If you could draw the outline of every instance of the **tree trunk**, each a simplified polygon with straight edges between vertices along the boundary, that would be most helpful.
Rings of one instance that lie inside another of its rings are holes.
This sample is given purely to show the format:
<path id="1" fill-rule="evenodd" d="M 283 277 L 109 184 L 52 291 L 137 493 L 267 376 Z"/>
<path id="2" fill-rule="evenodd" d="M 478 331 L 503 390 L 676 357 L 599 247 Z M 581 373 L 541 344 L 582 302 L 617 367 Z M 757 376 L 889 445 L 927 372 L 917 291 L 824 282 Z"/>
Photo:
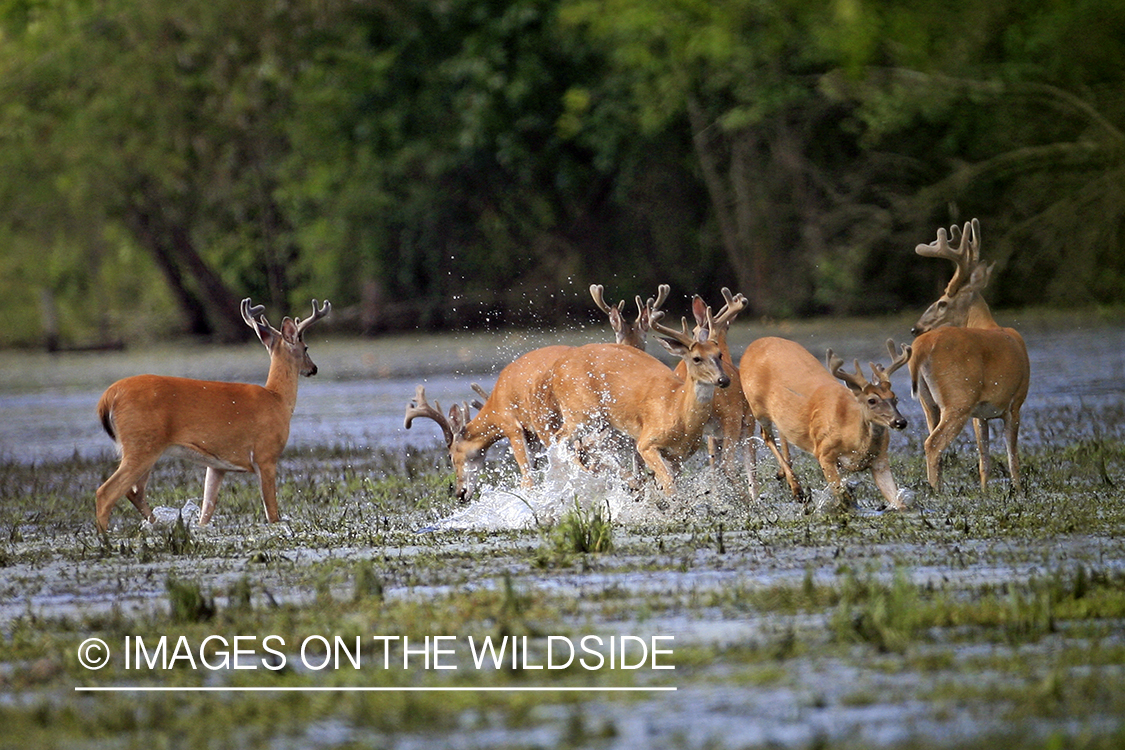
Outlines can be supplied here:
<path id="1" fill-rule="evenodd" d="M 127 214 L 127 224 L 142 247 L 148 250 L 164 275 L 188 324 L 188 329 L 191 334 L 212 337 L 223 343 L 235 343 L 248 340 L 252 331 L 241 319 L 239 299 L 196 251 L 185 226 L 165 221 L 158 201 L 146 201 L 146 205 L 132 205 Z"/>
<path id="2" fill-rule="evenodd" d="M 721 148 L 714 145 L 716 141 L 726 141 L 722 132 L 713 135 L 709 132 L 716 127 L 709 123 L 697 101 L 689 97 L 688 110 L 695 151 L 719 227 L 723 246 L 729 261 L 735 272 L 739 290 L 747 296 L 752 313 L 761 314 L 768 310 L 770 300 L 764 255 L 756 238 L 753 201 L 760 198 L 752 188 L 748 162 L 744 150 L 754 146 L 744 138 L 739 138 L 729 150 L 731 185 L 726 184 L 720 172 Z"/>

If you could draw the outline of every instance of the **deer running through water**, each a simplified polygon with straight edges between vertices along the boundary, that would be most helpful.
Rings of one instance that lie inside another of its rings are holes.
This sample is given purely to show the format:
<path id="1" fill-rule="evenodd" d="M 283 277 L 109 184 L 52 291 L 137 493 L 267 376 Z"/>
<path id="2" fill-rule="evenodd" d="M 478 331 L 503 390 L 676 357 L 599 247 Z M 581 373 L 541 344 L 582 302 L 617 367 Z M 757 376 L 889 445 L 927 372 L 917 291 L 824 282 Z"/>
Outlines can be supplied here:
<path id="1" fill-rule="evenodd" d="M 905 364 L 911 356 L 910 347 L 904 347 L 897 354 L 892 342 L 886 342 L 893 361 L 887 369 L 872 363 L 873 382 L 866 381 L 856 360 L 854 374 L 843 370 L 843 361 L 828 349 L 826 370 L 800 343 L 770 336 L 750 343 L 740 362 L 742 384 L 750 412 L 748 419 L 752 430 L 754 419 L 761 424 L 763 438 L 775 456 L 796 499 L 804 496 L 792 468 L 787 448 L 783 451 L 777 444 L 778 437 L 815 456 L 837 501 L 846 506 L 854 505 L 842 483 L 841 472 L 851 473 L 869 469 L 888 506 L 897 510 L 905 507 L 890 471 L 888 453 L 889 429 L 902 430 L 908 425 L 897 409 L 897 399 L 891 387 L 890 375 Z M 751 495 L 756 501 L 759 497 L 755 448 L 748 446 L 747 459 L 751 467 Z"/>
<path id="2" fill-rule="evenodd" d="M 710 328 L 704 328 L 696 337 L 688 333 L 686 320 L 680 332 L 660 324 L 662 313 L 656 313 L 651 321 L 652 329 L 661 335 L 660 342 L 669 351 L 687 362 L 687 376 L 683 381 L 658 359 L 634 348 L 615 344 L 590 344 L 574 349 L 559 360 L 550 377 L 549 393 L 557 404 L 563 422 L 559 437 L 573 446 L 583 433 L 597 433 L 609 429 L 625 434 L 635 441 L 637 452 L 654 475 L 661 490 L 669 496 L 675 493 L 675 474 L 683 460 L 698 448 L 705 425 L 711 417 L 715 389 L 729 386 L 730 378 L 723 369 L 721 348 L 710 337 Z"/>

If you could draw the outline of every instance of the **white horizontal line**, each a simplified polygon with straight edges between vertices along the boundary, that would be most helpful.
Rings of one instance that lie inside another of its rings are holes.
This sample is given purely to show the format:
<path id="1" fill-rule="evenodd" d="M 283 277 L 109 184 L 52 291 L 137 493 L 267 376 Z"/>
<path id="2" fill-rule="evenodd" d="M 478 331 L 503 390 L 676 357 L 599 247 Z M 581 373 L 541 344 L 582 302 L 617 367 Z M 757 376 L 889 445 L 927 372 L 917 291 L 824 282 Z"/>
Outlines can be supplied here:
<path id="1" fill-rule="evenodd" d="M 676 691 L 678 687 L 583 687 L 565 686 L 555 687 L 545 686 L 501 687 L 489 686 L 485 687 L 451 686 L 420 687 L 416 686 L 398 687 L 338 687 L 316 686 L 301 687 L 291 686 L 231 687 L 197 686 L 176 687 L 166 686 L 77 686 L 73 689 L 77 692 L 667 692 Z"/>

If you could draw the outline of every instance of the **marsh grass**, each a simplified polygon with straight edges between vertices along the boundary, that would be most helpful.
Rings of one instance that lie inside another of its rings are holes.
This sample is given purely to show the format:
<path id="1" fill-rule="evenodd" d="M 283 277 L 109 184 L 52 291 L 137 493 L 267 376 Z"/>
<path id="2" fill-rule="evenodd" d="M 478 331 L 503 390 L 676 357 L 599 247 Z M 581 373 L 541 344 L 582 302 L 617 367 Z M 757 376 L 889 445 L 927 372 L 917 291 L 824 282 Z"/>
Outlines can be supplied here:
<path id="1" fill-rule="evenodd" d="M 74 698 L 73 685 L 132 681 L 153 685 L 429 685 L 505 686 L 532 683 L 542 675 L 523 670 L 435 672 L 258 670 L 200 675 L 190 670 L 126 672 L 116 663 L 94 676 L 75 663 L 76 644 L 93 634 L 118 643 L 126 636 L 276 633 L 292 644 L 313 633 L 361 639 L 368 663 L 382 653 L 372 634 L 420 637 L 435 633 L 526 636 L 535 644 L 551 633 L 676 632 L 676 671 L 664 676 L 696 705 L 680 721 L 722 718 L 726 703 L 707 702 L 716 684 L 735 703 L 781 690 L 813 696 L 817 712 L 855 708 L 900 712 L 907 703 L 928 705 L 934 721 L 980 722 L 982 738 L 997 714 L 1012 722 L 1021 747 L 1047 747 L 1050 736 L 1032 728 L 1046 725 L 1071 747 L 1110 748 L 1122 735 L 1125 651 L 1120 634 L 1125 617 L 1125 507 L 1116 442 L 1025 452 L 1032 479 L 1026 497 L 1008 498 L 1004 477 L 983 494 L 976 485 L 975 453 L 947 463 L 948 494 L 927 493 L 920 458 L 896 454 L 895 474 L 918 494 L 915 511 L 811 517 L 779 492 L 760 507 L 709 497 L 707 513 L 687 521 L 674 514 L 632 527 L 602 513 L 598 501 L 579 504 L 549 531 L 417 533 L 454 510 L 447 457 L 440 451 L 365 452 L 338 446 L 286 454 L 279 479 L 283 524 L 265 526 L 255 481 L 233 476 L 224 484 L 213 526 L 146 526 L 128 503 L 117 506 L 110 535 L 92 530 L 92 491 L 113 468 L 113 460 L 0 466 L 0 686 L 17 697 L 0 705 L 0 722 L 22 747 L 147 746 L 158 736 L 178 736 L 183 747 L 301 745 L 317 725 L 332 724 L 342 747 L 396 744 L 396 738 L 490 737 L 517 747 L 530 729 L 552 746 L 607 742 L 626 735 L 637 710 L 658 728 L 677 702 L 597 698 L 570 695 L 472 694 L 396 694 L 157 697 L 128 695 Z M 159 467 L 150 492 L 154 504 L 179 507 L 202 493 L 202 471 L 173 462 Z M 957 739 L 923 734 L 910 742 L 917 747 L 957 747 Z M 572 669 L 554 675 L 562 685 L 588 684 L 593 678 Z M 635 684 L 640 675 L 598 676 L 610 684 Z M 1074 731 L 1075 721 L 1096 728 L 1084 735 Z M 853 747 L 844 735 L 832 746 Z"/>
<path id="2" fill-rule="evenodd" d="M 613 545 L 613 524 L 610 512 L 605 503 L 593 502 L 588 509 L 583 509 L 577 497 L 572 509 L 561 518 L 549 535 L 555 550 L 564 555 L 569 553 L 588 554 L 599 554 L 609 552 Z"/>

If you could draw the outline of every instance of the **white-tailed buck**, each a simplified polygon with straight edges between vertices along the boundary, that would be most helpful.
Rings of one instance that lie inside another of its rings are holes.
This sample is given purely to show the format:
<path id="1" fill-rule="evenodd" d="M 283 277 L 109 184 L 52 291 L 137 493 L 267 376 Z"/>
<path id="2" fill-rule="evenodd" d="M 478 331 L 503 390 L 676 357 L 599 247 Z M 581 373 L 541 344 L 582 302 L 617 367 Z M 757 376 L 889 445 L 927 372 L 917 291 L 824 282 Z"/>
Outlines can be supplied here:
<path id="1" fill-rule="evenodd" d="M 125 495 L 148 521 L 154 518 L 144 496 L 153 466 L 163 454 L 188 459 L 207 467 L 199 525 L 207 525 L 214 512 L 218 489 L 226 472 L 254 472 L 258 477 L 267 521 L 279 521 L 276 497 L 276 464 L 287 442 L 298 389 L 298 376 L 313 376 L 318 369 L 309 357 L 303 336 L 310 325 L 331 312 L 327 301 L 320 308 L 313 299 L 313 315 L 305 320 L 284 318 L 279 332 L 271 327 L 264 316 L 262 306 L 251 307 L 249 298 L 241 302 L 241 315 L 270 353 L 270 367 L 265 386 L 150 375 L 133 376 L 113 383 L 103 394 L 96 409 L 105 430 L 116 443 L 122 459 L 118 468 L 96 492 L 96 526 L 105 532 L 114 506 Z"/>
<path id="2" fill-rule="evenodd" d="M 658 285 L 658 294 L 656 299 L 649 298 L 644 304 L 638 294 L 634 299 L 639 312 L 634 322 L 630 323 L 626 320 L 623 313 L 626 301 L 622 300 L 615 306 L 607 304 L 604 298 L 604 289 L 602 285 L 594 284 L 590 286 L 590 294 L 598 308 L 608 315 L 611 326 L 615 333 L 616 343 L 628 345 L 641 350 L 645 349 L 647 332 L 651 327 L 651 319 L 666 299 L 670 291 L 669 284 Z"/>
<path id="3" fill-rule="evenodd" d="M 897 408 L 897 399 L 891 387 L 890 375 L 905 364 L 912 354 L 907 346 L 897 353 L 891 341 L 887 341 L 893 363 L 887 368 L 871 363 L 874 380 L 868 383 L 856 362 L 854 374 L 843 370 L 843 361 L 827 350 L 827 370 L 802 345 L 785 339 L 769 337 L 756 340 L 745 351 L 740 363 L 742 384 L 750 412 L 748 419 L 752 431 L 755 418 L 761 425 L 763 436 L 785 474 L 795 498 L 804 496 L 790 463 L 787 446 L 784 451 L 777 445 L 777 436 L 815 456 L 836 499 L 846 505 L 853 505 L 841 481 L 841 472 L 853 473 L 869 468 L 878 487 L 891 508 L 905 508 L 888 465 L 889 429 L 902 430 L 907 424 Z M 752 497 L 759 498 L 758 482 L 754 471 L 751 482 Z M 750 445 L 747 458 L 752 467 L 755 461 L 754 448 Z"/>
<path id="4" fill-rule="evenodd" d="M 941 490 L 940 457 L 972 417 L 980 455 L 979 470 L 982 491 L 986 486 L 991 467 L 988 419 L 1002 419 L 1012 491 L 1021 491 L 1017 442 L 1021 408 L 1029 389 L 1030 365 L 1026 345 L 1017 330 L 998 326 L 981 294 L 988 283 L 993 266 L 980 261 L 980 226 L 975 218 L 960 231 L 954 224 L 949 238 L 943 228 L 938 229 L 936 242 L 915 247 L 920 256 L 950 259 L 956 269 L 942 296 L 925 311 L 911 331 L 916 335 L 910 367 L 913 394 L 922 404 L 929 431 L 925 444 L 928 483 L 936 490 Z"/>
<path id="5" fill-rule="evenodd" d="M 682 461 L 699 447 L 704 427 L 711 417 L 715 388 L 727 388 L 731 380 L 723 369 L 721 348 L 709 338 L 709 328 L 703 329 L 698 337 L 688 334 L 686 320 L 680 332 L 659 324 L 662 313 L 656 313 L 651 321 L 652 329 L 663 336 L 659 339 L 664 348 L 687 362 L 687 376 L 683 381 L 659 360 L 635 348 L 613 344 L 591 344 L 574 349 L 560 358 L 551 374 L 548 391 L 557 404 L 563 423 L 558 437 L 573 444 L 583 434 L 598 433 L 610 428 L 635 440 L 637 451 L 647 466 L 652 470 L 661 489 L 670 496 L 675 490 L 674 475 Z"/>
<path id="6" fill-rule="evenodd" d="M 415 398 L 406 407 L 404 426 L 410 428 L 414 418 L 427 418 L 437 422 L 443 431 L 456 477 L 455 493 L 459 501 L 468 501 L 475 493 L 488 448 L 503 438 L 507 438 L 520 471 L 523 487 L 531 487 L 534 482 L 528 441 L 548 443 L 558 428 L 558 416 L 545 391 L 548 374 L 556 361 L 573 347 L 556 345 L 531 351 L 518 358 L 502 370 L 490 394 L 475 388 L 486 399 L 476 416 L 470 419 L 468 404 L 453 405 L 446 417 L 437 401 L 432 405 L 426 401 L 424 386 L 417 386 Z"/>
<path id="7" fill-rule="evenodd" d="M 743 395 L 739 370 L 734 364 L 727 340 L 728 331 L 731 324 L 748 303 L 742 294 L 733 295 L 728 287 L 721 290 L 726 303 L 712 319 L 708 314 L 709 308 L 698 294 L 692 300 L 692 310 L 696 323 L 695 332 L 697 336 L 702 329 L 707 328 L 711 339 L 718 344 L 723 355 L 723 367 L 731 382 L 728 388 L 716 392 L 713 407 L 713 416 L 706 429 L 711 466 L 719 465 L 732 479 L 738 470 L 739 454 L 738 446 L 748 437 L 745 419 L 747 410 L 746 401 Z M 682 379 L 686 376 L 686 363 L 682 361 L 676 364 L 675 374 Z"/>

